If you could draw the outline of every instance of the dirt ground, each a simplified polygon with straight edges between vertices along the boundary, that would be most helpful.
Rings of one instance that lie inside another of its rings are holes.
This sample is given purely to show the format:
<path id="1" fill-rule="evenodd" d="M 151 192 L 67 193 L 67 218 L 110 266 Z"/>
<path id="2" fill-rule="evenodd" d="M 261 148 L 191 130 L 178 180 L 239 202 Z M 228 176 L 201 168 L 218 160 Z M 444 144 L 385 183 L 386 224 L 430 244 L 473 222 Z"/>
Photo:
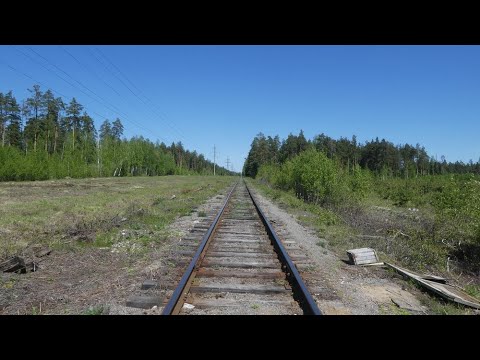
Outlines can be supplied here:
<path id="1" fill-rule="evenodd" d="M 216 195 L 184 216 L 177 215 L 175 221 L 160 231 L 156 231 L 154 225 L 148 223 L 140 226 L 141 222 L 120 222 L 108 231 L 114 242 L 103 246 L 83 243 L 76 238 L 70 243 L 66 237 L 64 245 L 53 247 L 51 254 L 35 259 L 38 266 L 37 271 L 23 274 L 0 272 L 0 314 L 142 314 L 144 310 L 125 307 L 126 299 L 139 288 L 145 279 L 161 278 L 163 282 L 168 284 L 181 267 L 178 263 L 178 255 L 172 249 L 181 237 L 201 218 L 211 211 L 212 205 L 221 201 L 224 197 L 215 190 Z M 138 194 L 136 186 L 144 188 L 143 208 L 148 212 L 154 213 L 149 207 L 156 194 L 160 193 L 158 188 L 150 184 L 153 180 L 143 180 L 143 184 L 131 179 L 127 181 L 121 180 L 116 189 L 104 190 L 116 198 L 115 192 L 123 192 L 134 197 Z M 195 190 L 199 186 L 195 179 L 187 179 L 183 185 L 175 190 L 167 183 L 173 193 L 178 194 L 171 202 L 179 202 L 192 196 L 190 191 L 178 191 L 186 186 L 188 190 L 193 182 Z M 24 184 L 20 184 L 21 193 L 32 200 L 38 200 L 34 190 Z M 12 230 L 4 232 L 21 237 L 23 228 L 13 224 Z M 175 208 L 166 202 L 156 211 L 168 211 Z M 75 197 L 86 188 L 80 180 Z M 40 227 L 37 223 L 32 227 L 26 226 L 30 237 L 33 229 Z M 28 246 L 20 255 L 28 255 L 33 246 Z M 102 188 L 106 180 L 99 180 L 95 185 Z M 39 182 L 37 187 L 48 186 L 49 190 L 54 192 L 48 184 Z M 49 245 L 44 241 L 40 241 L 42 247 Z M 169 193 L 164 195 L 169 199 L 173 196 Z M 117 206 L 115 212 L 119 212 L 122 206 Z M 195 200 L 188 201 L 188 207 Z M 215 185 L 224 187 L 221 182 Z M 9 188 L 19 184 L 12 183 Z M 4 191 L 4 197 L 10 196 Z M 68 200 L 60 199 L 64 202 L 68 204 Z M 63 180 L 61 187 L 66 187 Z M 67 194 L 62 191 L 60 196 Z M 226 188 L 219 193 L 225 193 Z M 41 221 L 46 223 L 48 218 Z M 95 194 L 89 193 L 93 198 Z M 72 186 L 66 185 L 71 190 Z M 16 197 L 15 202 L 20 202 Z M 143 217 L 139 219 L 145 221 Z"/>
<path id="2" fill-rule="evenodd" d="M 410 289 L 407 291 L 404 280 L 398 277 L 393 276 L 383 268 L 354 266 L 349 264 L 347 255 L 340 258 L 331 251 L 317 244 L 324 240 L 317 237 L 312 230 L 305 228 L 291 215 L 281 209 L 256 191 L 252 189 L 260 205 L 268 217 L 282 241 L 295 241 L 315 265 L 312 269 L 301 272 L 302 277 L 323 313 L 336 315 L 345 314 L 359 315 L 364 314 L 426 314 L 429 310 L 422 305 L 417 297 L 418 292 L 412 293 Z M 402 309 L 394 304 L 402 304 Z"/>

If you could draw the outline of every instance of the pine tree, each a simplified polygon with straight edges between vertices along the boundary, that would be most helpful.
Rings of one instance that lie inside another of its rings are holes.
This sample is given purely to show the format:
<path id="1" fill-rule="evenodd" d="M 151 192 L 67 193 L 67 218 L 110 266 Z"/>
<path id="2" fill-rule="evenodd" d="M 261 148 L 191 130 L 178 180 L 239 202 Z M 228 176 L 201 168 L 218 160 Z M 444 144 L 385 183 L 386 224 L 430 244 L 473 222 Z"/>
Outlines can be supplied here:
<path id="1" fill-rule="evenodd" d="M 83 109 L 83 106 L 77 102 L 75 98 L 73 98 L 66 109 L 67 131 L 72 131 L 72 150 L 75 150 L 75 140 L 78 144 L 79 133 L 81 125 L 81 120 L 80 115 Z"/>
<path id="2" fill-rule="evenodd" d="M 2 148 L 5 144 L 5 136 L 6 128 L 7 116 L 6 105 L 5 96 L 0 91 L 0 133 L 2 144 Z"/>
<path id="3" fill-rule="evenodd" d="M 9 123 L 6 129 L 6 142 L 11 146 L 16 147 L 20 149 L 22 148 L 22 140 L 21 117 L 21 113 L 20 108 L 15 98 L 11 91 L 7 94 L 6 101 L 6 113 L 7 119 Z"/>
<path id="4" fill-rule="evenodd" d="M 33 86 L 33 89 L 27 89 L 33 95 L 26 99 L 22 110 L 27 119 L 24 132 L 26 142 L 33 142 L 33 148 L 36 152 L 40 133 L 45 114 L 45 103 L 43 94 L 40 89 L 40 86 L 37 84 Z"/>
<path id="5" fill-rule="evenodd" d="M 123 134 L 124 127 L 123 126 L 119 118 L 116 119 L 116 120 L 112 122 L 111 132 L 114 139 L 120 141 Z"/>

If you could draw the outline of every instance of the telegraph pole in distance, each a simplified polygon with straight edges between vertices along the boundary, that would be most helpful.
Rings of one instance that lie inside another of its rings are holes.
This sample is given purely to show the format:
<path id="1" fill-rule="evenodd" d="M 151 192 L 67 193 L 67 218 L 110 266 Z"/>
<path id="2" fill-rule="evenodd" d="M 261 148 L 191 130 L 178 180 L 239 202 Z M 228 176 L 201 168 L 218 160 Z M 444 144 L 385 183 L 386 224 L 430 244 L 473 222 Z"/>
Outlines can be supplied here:
<path id="1" fill-rule="evenodd" d="M 214 144 L 214 164 L 213 173 L 215 177 L 215 168 L 216 154 L 216 148 Z"/>
<path id="2" fill-rule="evenodd" d="M 228 156 L 226 161 L 227 165 L 227 170 L 229 170 L 229 165 L 230 163 L 229 158 Z"/>

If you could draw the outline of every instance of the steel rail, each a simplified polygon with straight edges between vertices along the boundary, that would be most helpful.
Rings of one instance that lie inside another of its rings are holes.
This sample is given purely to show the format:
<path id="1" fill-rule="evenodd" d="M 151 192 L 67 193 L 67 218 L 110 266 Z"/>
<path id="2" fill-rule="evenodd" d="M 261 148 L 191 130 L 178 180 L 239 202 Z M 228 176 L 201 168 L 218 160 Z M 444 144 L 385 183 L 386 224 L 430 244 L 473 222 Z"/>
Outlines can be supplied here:
<path id="1" fill-rule="evenodd" d="M 162 315 L 171 315 L 179 312 L 181 308 L 179 309 L 180 302 L 179 301 L 182 295 L 186 295 L 188 291 L 187 286 L 188 285 L 196 267 L 200 264 L 207 245 L 218 224 L 218 222 L 226 207 L 230 199 L 230 198 L 238 183 L 236 183 L 228 195 L 223 205 L 206 233 L 202 239 L 202 241 L 193 258 L 168 302 L 162 312 Z"/>
<path id="2" fill-rule="evenodd" d="M 244 182 L 248 192 L 259 215 L 268 232 L 269 236 L 282 264 L 286 267 L 286 274 L 292 288 L 294 296 L 299 303 L 305 315 L 323 315 L 307 288 L 300 275 L 297 269 L 277 235 L 275 231 L 255 200 L 250 190 L 245 182 Z"/>

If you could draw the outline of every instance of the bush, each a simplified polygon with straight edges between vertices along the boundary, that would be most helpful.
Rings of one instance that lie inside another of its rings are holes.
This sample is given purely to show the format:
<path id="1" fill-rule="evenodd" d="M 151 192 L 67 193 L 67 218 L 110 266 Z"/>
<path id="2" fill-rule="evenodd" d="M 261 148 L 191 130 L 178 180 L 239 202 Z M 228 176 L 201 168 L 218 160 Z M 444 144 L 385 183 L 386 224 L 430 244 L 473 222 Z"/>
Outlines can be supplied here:
<path id="1" fill-rule="evenodd" d="M 359 165 L 355 167 L 351 175 L 345 173 L 339 164 L 328 158 L 325 154 L 314 149 L 310 149 L 303 152 L 281 165 L 274 165 L 270 164 L 261 166 L 258 172 L 257 177 L 260 181 L 269 183 L 275 187 L 283 190 L 292 191 L 300 198 L 308 202 L 319 204 L 337 204 L 342 201 L 350 199 L 361 199 L 370 191 L 372 179 L 369 171 L 361 169 Z"/>

